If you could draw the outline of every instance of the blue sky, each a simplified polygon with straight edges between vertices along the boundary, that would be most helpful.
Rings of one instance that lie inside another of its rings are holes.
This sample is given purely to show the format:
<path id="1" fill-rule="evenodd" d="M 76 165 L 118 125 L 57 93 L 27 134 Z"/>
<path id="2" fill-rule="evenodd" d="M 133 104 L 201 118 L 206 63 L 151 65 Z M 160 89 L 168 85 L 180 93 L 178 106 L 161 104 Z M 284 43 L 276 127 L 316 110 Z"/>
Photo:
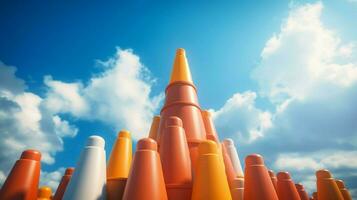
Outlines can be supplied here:
<path id="1" fill-rule="evenodd" d="M 194 81 L 197 87 L 201 106 L 214 112 L 216 126 L 221 138 L 231 137 L 235 140 L 242 160 L 249 153 L 259 153 L 265 156 L 268 165 L 275 170 L 287 170 L 293 173 L 293 178 L 313 189 L 313 170 L 325 167 L 347 181 L 347 186 L 357 193 L 357 162 L 357 136 L 356 118 L 357 83 L 356 27 L 353 19 L 357 19 L 357 4 L 354 0 L 337 1 L 265 1 L 235 1 L 223 3 L 188 2 L 154 3 L 142 0 L 131 4 L 119 2 L 105 4 L 84 2 L 68 3 L 31 1 L 19 3 L 7 1 L 0 3 L 0 23 L 1 115 L 0 133 L 5 139 L 1 146 L 0 158 L 0 180 L 5 177 L 14 160 L 25 147 L 40 148 L 45 154 L 43 181 L 54 187 L 63 167 L 73 166 L 87 137 L 95 133 L 105 137 L 107 154 L 109 152 L 117 131 L 123 128 L 131 130 L 136 140 L 145 135 L 153 113 L 158 115 L 163 92 L 168 81 L 176 48 L 182 47 L 186 49 Z"/>

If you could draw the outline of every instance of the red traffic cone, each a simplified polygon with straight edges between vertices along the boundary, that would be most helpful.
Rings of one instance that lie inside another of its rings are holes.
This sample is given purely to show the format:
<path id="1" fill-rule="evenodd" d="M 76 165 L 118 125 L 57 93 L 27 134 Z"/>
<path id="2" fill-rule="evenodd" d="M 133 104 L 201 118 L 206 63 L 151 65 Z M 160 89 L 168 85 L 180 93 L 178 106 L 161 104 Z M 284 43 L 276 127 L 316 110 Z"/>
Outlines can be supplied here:
<path id="1" fill-rule="evenodd" d="M 38 186 L 39 184 L 40 168 L 41 152 L 34 150 L 25 150 L 22 154 L 19 160 L 17 160 L 12 169 L 10 173 L 4 183 L 0 191 L 0 200 L 33 200 L 37 199 Z"/>
<path id="2" fill-rule="evenodd" d="M 244 194 L 244 200 L 279 200 L 275 190 L 268 172 L 266 166 L 265 168 L 263 157 L 257 154 L 253 154 L 246 157 L 245 162 L 245 172 L 244 177 L 245 181 Z"/>
<path id="3" fill-rule="evenodd" d="M 275 189 L 276 191 L 277 189 L 277 178 L 274 172 L 275 171 L 269 170 L 268 171 L 268 172 L 272 182 Z"/>
<path id="4" fill-rule="evenodd" d="M 309 197 L 306 191 L 305 190 L 304 186 L 301 184 L 295 184 L 295 186 L 299 194 L 301 200 L 309 200 Z"/>
<path id="5" fill-rule="evenodd" d="M 277 175 L 277 192 L 279 199 L 280 200 L 300 200 L 299 194 L 288 172 L 279 172 Z"/>
<path id="6" fill-rule="evenodd" d="M 319 170 L 316 172 L 317 182 L 317 189 L 318 199 L 321 200 L 327 200 L 331 199 L 338 200 L 343 200 L 343 197 L 336 183 L 331 174 L 328 170 Z"/>
<path id="7" fill-rule="evenodd" d="M 341 180 L 336 180 L 336 182 L 341 193 L 344 199 L 345 200 L 352 200 L 352 198 L 349 192 L 345 186 L 344 182 Z"/>
<path id="8" fill-rule="evenodd" d="M 137 146 L 137 150 L 134 156 L 128 179 L 126 185 L 123 197 L 123 200 L 141 200 L 145 199 L 156 200 L 166 200 L 167 196 L 161 164 L 159 155 L 157 151 L 157 144 L 154 139 L 149 138 L 145 138 L 138 141 Z"/>
<path id="9" fill-rule="evenodd" d="M 64 193 L 69 182 L 71 178 L 74 171 L 74 168 L 67 168 L 64 175 L 61 180 L 60 184 L 58 186 L 55 195 L 54 194 L 53 200 L 62 200 Z"/>

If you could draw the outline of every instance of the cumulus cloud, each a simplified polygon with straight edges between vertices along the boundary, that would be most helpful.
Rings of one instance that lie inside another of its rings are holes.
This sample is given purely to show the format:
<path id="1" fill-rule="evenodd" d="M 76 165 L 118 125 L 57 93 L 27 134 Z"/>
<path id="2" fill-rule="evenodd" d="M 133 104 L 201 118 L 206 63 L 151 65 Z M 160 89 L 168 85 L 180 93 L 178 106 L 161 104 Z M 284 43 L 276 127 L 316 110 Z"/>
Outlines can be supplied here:
<path id="1" fill-rule="evenodd" d="M 49 164 L 54 163 L 54 155 L 63 149 L 63 144 L 62 137 L 67 136 L 73 137 L 77 134 L 78 129 L 65 120 L 50 111 L 43 106 L 44 99 L 33 93 L 25 91 L 27 87 L 24 81 L 15 75 L 16 68 L 0 63 L 0 73 L 3 78 L 4 83 L 0 88 L 0 134 L 1 138 L 0 143 L 0 181 L 2 182 L 16 159 L 18 159 L 22 151 L 29 148 L 40 150 L 42 154 L 42 162 Z"/>
<path id="2" fill-rule="evenodd" d="M 261 137 L 257 137 L 248 144 L 241 140 L 237 140 L 240 151 L 245 154 L 257 152 L 265 156 L 268 166 L 281 170 L 289 170 L 297 180 L 309 185 L 310 192 L 315 186 L 314 173 L 317 168 L 329 168 L 336 176 L 344 179 L 350 188 L 357 188 L 355 163 L 350 160 L 356 159 L 357 135 L 357 112 L 355 104 L 357 100 L 357 56 L 354 41 L 346 42 L 333 30 L 325 27 L 320 17 L 323 11 L 323 3 L 319 2 L 312 4 L 306 4 L 292 7 L 287 18 L 283 22 L 280 30 L 268 40 L 261 53 L 261 61 L 252 72 L 252 77 L 259 85 L 258 96 L 245 101 L 247 109 L 238 109 L 241 103 L 233 100 L 242 94 L 234 94 L 216 114 L 215 122 L 220 133 L 226 136 L 240 137 L 240 135 L 253 135 L 250 127 L 265 127 L 256 129 Z M 255 105 L 256 98 L 262 98 L 271 102 L 274 107 L 273 110 L 264 111 Z M 269 113 L 267 126 L 259 126 L 262 113 Z M 239 120 L 248 121 L 241 124 Z"/>
<path id="3" fill-rule="evenodd" d="M 248 91 L 244 93 L 236 93 L 229 99 L 226 102 L 219 110 L 213 112 L 213 115 L 217 129 L 222 133 L 225 133 L 225 136 L 228 136 L 236 138 L 242 142 L 250 142 L 260 137 L 263 137 L 265 130 L 271 127 L 271 114 L 256 108 L 255 105 L 256 93 L 254 92 Z"/>
<path id="4" fill-rule="evenodd" d="M 43 171 L 41 171 L 40 184 L 42 186 L 47 186 L 51 188 L 53 192 L 55 192 L 63 175 L 65 171 L 65 168 L 60 168 L 54 171 L 49 172 Z"/>
<path id="5" fill-rule="evenodd" d="M 127 129 L 133 133 L 133 138 L 138 139 L 147 136 L 153 114 L 156 109 L 163 98 L 163 93 L 156 96 L 151 96 L 151 87 L 155 80 L 150 75 L 149 71 L 140 61 L 139 57 L 130 50 L 117 49 L 116 53 L 110 60 L 97 62 L 103 67 L 104 71 L 93 76 L 86 85 L 81 82 L 66 83 L 58 80 L 54 80 L 49 76 L 45 77 L 45 83 L 48 88 L 44 105 L 53 112 L 60 113 L 69 113 L 78 118 L 92 120 L 98 120 L 110 125 L 116 129 Z"/>

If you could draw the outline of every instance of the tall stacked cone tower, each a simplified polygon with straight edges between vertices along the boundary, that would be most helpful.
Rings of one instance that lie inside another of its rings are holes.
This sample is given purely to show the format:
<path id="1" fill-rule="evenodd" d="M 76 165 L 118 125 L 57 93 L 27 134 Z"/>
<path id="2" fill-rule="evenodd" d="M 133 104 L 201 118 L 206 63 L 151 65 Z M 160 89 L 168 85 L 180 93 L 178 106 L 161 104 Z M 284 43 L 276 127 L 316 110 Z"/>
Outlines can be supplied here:
<path id="1" fill-rule="evenodd" d="M 135 152 L 131 151 L 133 147 L 132 135 L 137 134 L 124 130 L 120 131 L 115 139 L 114 144 L 106 162 L 105 145 L 104 139 L 98 136 L 90 136 L 80 155 L 75 168 L 67 168 L 53 196 L 50 187 L 39 187 L 41 153 L 35 150 L 28 150 L 24 151 L 11 170 L 0 191 L 0 200 L 93 200 L 305 200 L 309 199 L 320 200 L 348 200 L 352 198 L 343 181 L 334 179 L 329 171 L 325 170 L 316 171 L 317 183 L 316 191 L 310 198 L 302 184 L 294 184 L 289 172 L 280 172 L 276 175 L 272 170 L 268 170 L 263 157 L 258 154 L 248 155 L 245 159 L 245 167 L 243 171 L 237 149 L 240 150 L 239 143 L 229 138 L 220 138 L 219 133 L 215 128 L 212 114 L 207 110 L 201 109 L 198 99 L 197 90 L 193 82 L 185 50 L 180 48 L 176 53 L 169 82 L 165 91 L 165 101 L 159 115 L 153 117 L 150 129 L 147 134 L 147 138 L 141 138 L 137 143 Z"/>

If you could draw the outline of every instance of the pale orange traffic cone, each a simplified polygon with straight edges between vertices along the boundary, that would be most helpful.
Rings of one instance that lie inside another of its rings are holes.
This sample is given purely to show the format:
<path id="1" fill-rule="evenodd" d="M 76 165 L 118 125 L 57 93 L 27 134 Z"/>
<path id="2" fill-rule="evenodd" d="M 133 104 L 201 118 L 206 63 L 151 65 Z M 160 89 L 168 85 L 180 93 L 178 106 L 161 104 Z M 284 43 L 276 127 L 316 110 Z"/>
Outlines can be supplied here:
<path id="1" fill-rule="evenodd" d="M 332 199 L 337 200 L 343 200 L 343 197 L 336 183 L 331 174 L 328 170 L 319 170 L 316 172 L 317 182 L 317 190 L 318 200 L 328 200 Z"/>
<path id="2" fill-rule="evenodd" d="M 182 127 L 182 122 L 180 118 L 176 117 L 169 117 L 166 121 L 166 127 L 163 132 L 162 141 L 160 148 L 160 154 L 165 182 L 169 200 L 190 200 L 191 196 L 192 188 L 192 174 L 190 157 L 189 150 L 184 129 Z"/>
<path id="3" fill-rule="evenodd" d="M 300 200 L 299 194 L 296 188 L 294 183 L 291 178 L 288 172 L 279 172 L 277 175 L 277 192 L 279 199 L 280 200 Z"/>
<path id="4" fill-rule="evenodd" d="M 264 164 L 263 157 L 257 154 L 253 154 L 246 157 L 245 162 L 245 170 L 244 179 L 245 183 L 244 190 L 244 200 L 279 200 L 275 190 L 267 169 Z"/>
<path id="5" fill-rule="evenodd" d="M 341 180 L 336 180 L 336 182 L 341 193 L 344 199 L 345 200 L 352 200 L 351 194 L 349 192 L 345 186 L 344 182 Z"/>
<path id="6" fill-rule="evenodd" d="M 232 199 L 235 200 L 243 200 L 244 198 L 244 178 L 242 177 L 238 177 L 234 179 L 233 184 L 233 188 L 232 186 L 231 191 Z"/>
<path id="7" fill-rule="evenodd" d="M 160 116 L 154 116 L 152 122 L 149 133 L 149 138 L 151 138 L 158 142 L 158 135 L 160 120 Z"/>
<path id="8" fill-rule="evenodd" d="M 156 200 L 166 200 L 167 196 L 163 174 L 159 155 L 157 151 L 157 145 L 156 141 L 150 138 L 146 138 L 138 141 L 137 146 L 137 150 L 135 153 L 133 160 L 132 165 L 126 185 L 123 197 L 123 200 L 141 200 L 145 199 Z"/>

